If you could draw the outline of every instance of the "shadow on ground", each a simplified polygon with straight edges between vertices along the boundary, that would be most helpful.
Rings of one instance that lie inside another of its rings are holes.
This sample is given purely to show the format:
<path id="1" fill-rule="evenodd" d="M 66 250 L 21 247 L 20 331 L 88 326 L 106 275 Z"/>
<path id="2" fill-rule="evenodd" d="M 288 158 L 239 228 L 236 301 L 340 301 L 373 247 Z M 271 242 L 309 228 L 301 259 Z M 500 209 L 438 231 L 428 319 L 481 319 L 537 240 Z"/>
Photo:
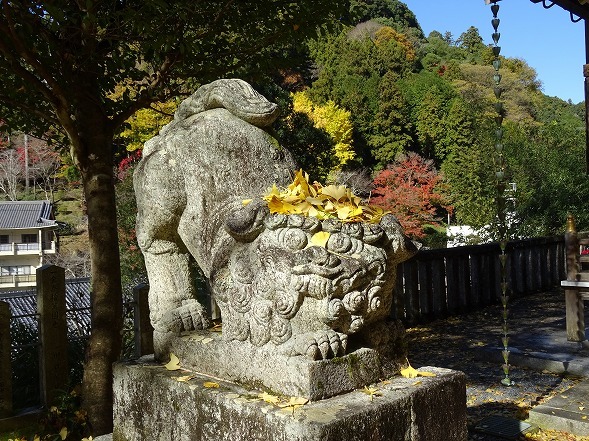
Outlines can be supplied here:
<path id="1" fill-rule="evenodd" d="M 473 431 L 479 420 L 490 415 L 501 415 L 524 420 L 530 408 L 557 394 L 561 394 L 579 381 L 579 377 L 534 370 L 529 368 L 512 366 L 509 376 L 515 385 L 506 388 L 500 382 L 504 376 L 501 363 L 481 360 L 477 355 L 482 347 L 501 346 L 502 307 L 492 306 L 480 311 L 412 327 L 407 329 L 410 362 L 415 366 L 437 366 L 463 371 L 467 377 L 467 413 L 470 440 L 496 441 L 502 439 Z M 564 296 L 561 290 L 541 293 L 514 300 L 510 306 L 510 333 L 512 342 L 524 345 L 541 344 L 541 339 L 528 340 L 527 336 L 536 334 L 541 330 L 551 333 L 558 332 L 564 333 Z M 533 350 L 552 351 L 551 347 L 539 348 Z M 564 437 L 539 439 L 577 439 Z"/>

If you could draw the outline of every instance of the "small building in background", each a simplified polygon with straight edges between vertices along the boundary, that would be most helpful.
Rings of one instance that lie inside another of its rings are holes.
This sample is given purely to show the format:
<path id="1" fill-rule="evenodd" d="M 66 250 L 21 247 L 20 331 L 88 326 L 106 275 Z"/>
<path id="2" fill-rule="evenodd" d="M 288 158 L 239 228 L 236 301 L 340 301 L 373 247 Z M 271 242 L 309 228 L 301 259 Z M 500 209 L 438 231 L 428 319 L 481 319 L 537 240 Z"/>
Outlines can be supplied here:
<path id="1" fill-rule="evenodd" d="M 48 200 L 41 201 L 8 201 L 0 202 L 0 291 L 11 290 L 35 286 L 36 280 L 36 269 L 44 264 L 44 257 L 57 253 L 57 230 L 58 226 L 53 215 L 53 206 Z"/>

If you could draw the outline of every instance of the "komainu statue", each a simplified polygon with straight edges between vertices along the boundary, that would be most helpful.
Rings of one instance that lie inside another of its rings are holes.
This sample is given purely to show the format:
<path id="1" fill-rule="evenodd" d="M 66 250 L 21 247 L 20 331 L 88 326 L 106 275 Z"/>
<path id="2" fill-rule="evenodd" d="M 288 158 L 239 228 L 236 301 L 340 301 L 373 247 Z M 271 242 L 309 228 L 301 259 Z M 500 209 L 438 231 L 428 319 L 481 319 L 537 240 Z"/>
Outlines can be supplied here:
<path id="1" fill-rule="evenodd" d="M 144 256 L 150 283 L 149 298 L 156 356 L 164 359 L 168 354 L 168 339 L 184 331 L 205 329 L 209 323 L 204 308 L 196 299 L 189 263 L 191 254 L 206 276 L 221 313 L 224 339 L 248 342 L 257 347 L 272 345 L 283 354 L 308 356 L 311 360 L 338 357 L 357 346 L 387 346 L 387 322 L 393 298 L 397 264 L 415 254 L 415 245 L 403 235 L 401 227 L 392 215 L 384 215 L 379 223 L 356 223 L 296 214 L 271 214 L 267 202 L 259 198 L 274 184 L 284 186 L 291 182 L 297 167 L 290 153 L 264 130 L 277 118 L 277 106 L 269 102 L 243 80 L 219 80 L 204 86 L 181 104 L 173 121 L 145 145 L 142 160 L 135 171 L 134 182 L 138 208 L 137 237 Z M 311 239 L 319 232 L 329 233 L 325 244 L 317 245 Z M 254 199 L 244 206 L 245 199 Z"/>

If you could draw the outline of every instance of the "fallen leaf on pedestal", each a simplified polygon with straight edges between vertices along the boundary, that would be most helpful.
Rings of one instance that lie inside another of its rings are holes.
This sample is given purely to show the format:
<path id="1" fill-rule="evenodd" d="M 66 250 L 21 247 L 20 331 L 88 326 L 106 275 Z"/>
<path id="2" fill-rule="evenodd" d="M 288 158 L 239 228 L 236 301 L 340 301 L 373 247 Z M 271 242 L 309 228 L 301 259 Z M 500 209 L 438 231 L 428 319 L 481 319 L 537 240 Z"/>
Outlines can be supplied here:
<path id="1" fill-rule="evenodd" d="M 278 403 L 277 405 L 282 408 L 291 407 L 295 407 L 293 406 L 299 407 L 306 404 L 309 400 L 303 397 L 290 397 L 289 401 L 285 403 Z"/>
<path id="2" fill-rule="evenodd" d="M 182 367 L 180 367 L 180 363 L 178 358 L 175 354 L 171 353 L 170 354 L 170 361 L 165 365 L 165 369 L 175 371 L 173 370 L 178 370 Z"/>
<path id="3" fill-rule="evenodd" d="M 286 410 L 291 410 L 294 417 L 294 411 L 298 408 L 306 404 L 309 400 L 305 398 L 301 397 L 291 397 L 289 401 L 285 403 L 279 403 L 277 404 L 281 409 Z"/>
<path id="4" fill-rule="evenodd" d="M 362 388 L 362 392 L 370 396 L 370 400 L 372 401 L 374 396 L 382 396 L 382 393 L 375 387 L 371 387 L 365 386 L 363 390 Z"/>
<path id="5" fill-rule="evenodd" d="M 416 378 L 417 376 L 428 377 L 435 377 L 436 375 L 435 373 L 424 371 L 419 371 L 415 369 L 408 363 L 408 367 L 400 370 L 401 375 L 406 378 Z"/>
<path id="6" fill-rule="evenodd" d="M 176 381 L 181 382 L 187 382 L 195 377 L 193 376 L 195 375 L 184 375 L 186 376 L 174 377 L 173 377 Z"/>
<path id="7" fill-rule="evenodd" d="M 258 398 L 259 398 L 266 402 L 273 404 L 277 404 L 280 400 L 281 399 L 277 396 L 264 392 L 259 394 L 258 393 Z"/>

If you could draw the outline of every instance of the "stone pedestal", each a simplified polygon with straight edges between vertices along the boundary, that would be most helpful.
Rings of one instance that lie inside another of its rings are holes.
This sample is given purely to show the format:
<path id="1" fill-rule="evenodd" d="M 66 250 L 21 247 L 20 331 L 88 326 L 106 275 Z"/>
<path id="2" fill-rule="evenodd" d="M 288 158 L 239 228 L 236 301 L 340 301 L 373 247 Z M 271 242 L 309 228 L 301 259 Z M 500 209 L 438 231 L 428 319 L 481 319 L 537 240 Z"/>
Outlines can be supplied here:
<path id="1" fill-rule="evenodd" d="M 114 424 L 113 441 L 217 441 L 221 440 L 300 441 L 379 441 L 464 441 L 467 437 L 464 375 L 460 372 L 430 367 L 423 369 L 436 373 L 435 377 L 408 379 L 396 377 L 374 384 L 378 395 L 371 396 L 360 389 L 330 398 L 306 404 L 296 408 L 281 408 L 260 399 L 258 390 L 179 370 L 170 372 L 161 365 L 144 358 L 138 363 L 116 364 L 114 371 Z M 205 381 L 216 381 L 220 387 L 205 387 Z M 177 381 L 187 374 L 195 376 L 187 381 Z"/>
<path id="2" fill-rule="evenodd" d="M 373 349 L 362 348 L 344 356 L 327 360 L 315 361 L 303 356 L 289 356 L 282 354 L 276 346 L 272 345 L 257 347 L 248 342 L 224 340 L 220 332 L 196 331 L 172 339 L 170 343 L 172 352 L 181 360 L 181 365 L 189 370 L 230 381 L 247 387 L 262 388 L 283 395 L 304 397 L 314 401 L 342 394 L 392 376 L 399 373 L 399 363 L 405 363 L 405 356 L 390 359 L 383 356 Z"/>

